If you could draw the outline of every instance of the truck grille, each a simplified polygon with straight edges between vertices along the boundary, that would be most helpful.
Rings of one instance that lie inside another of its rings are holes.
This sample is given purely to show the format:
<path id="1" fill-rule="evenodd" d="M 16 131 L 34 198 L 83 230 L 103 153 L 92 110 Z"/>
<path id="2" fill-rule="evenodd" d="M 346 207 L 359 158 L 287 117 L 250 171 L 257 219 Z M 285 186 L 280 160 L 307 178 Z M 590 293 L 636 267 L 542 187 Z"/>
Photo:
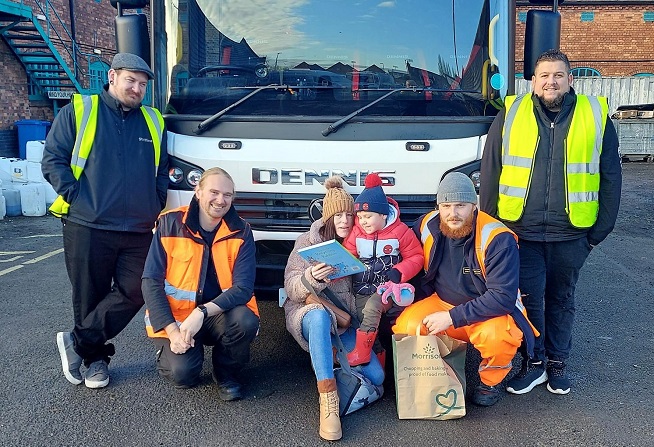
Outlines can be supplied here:
<path id="1" fill-rule="evenodd" d="M 237 192 L 234 205 L 240 216 L 250 223 L 254 230 L 306 232 L 311 224 L 308 212 L 309 206 L 313 200 L 324 197 L 311 194 L 299 194 L 255 193 Z M 401 220 L 411 227 L 419 216 L 435 208 L 435 195 L 391 195 L 399 203 Z"/>

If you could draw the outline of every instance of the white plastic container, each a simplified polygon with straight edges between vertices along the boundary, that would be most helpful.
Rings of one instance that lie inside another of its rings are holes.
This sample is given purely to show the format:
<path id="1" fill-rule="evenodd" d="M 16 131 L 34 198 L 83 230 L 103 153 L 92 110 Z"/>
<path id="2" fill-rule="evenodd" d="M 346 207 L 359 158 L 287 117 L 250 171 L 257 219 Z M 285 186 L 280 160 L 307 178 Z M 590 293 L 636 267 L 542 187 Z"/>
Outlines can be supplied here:
<path id="1" fill-rule="evenodd" d="M 12 217 L 21 216 L 22 214 L 20 195 L 18 190 L 14 189 L 2 188 L 2 194 L 5 199 L 6 213 L 6 217 Z"/>
<path id="2" fill-rule="evenodd" d="M 14 159 L 10 161 L 10 173 L 13 183 L 28 183 L 27 168 L 27 161 L 20 159 Z"/>
<path id="3" fill-rule="evenodd" d="M 0 194 L 0 220 L 3 220 L 6 214 L 6 200 L 4 196 L 5 195 Z"/>
<path id="4" fill-rule="evenodd" d="M 50 209 L 50 207 L 54 202 L 57 199 L 58 195 L 55 191 L 53 187 L 48 183 L 43 183 L 45 190 L 46 208 Z"/>
<path id="5" fill-rule="evenodd" d="M 10 173 L 11 165 L 12 161 L 19 159 L 14 158 L 0 157 L 0 178 L 3 182 L 10 183 L 12 177 Z"/>
<path id="6" fill-rule="evenodd" d="M 42 159 L 43 155 L 45 140 L 37 140 L 35 141 L 28 141 L 26 144 L 26 160 L 29 162 L 35 162 L 40 163 Z"/>
<path id="7" fill-rule="evenodd" d="M 46 212 L 46 207 L 45 188 L 43 184 L 37 183 L 30 183 L 19 186 L 20 196 L 20 201 L 23 216 L 44 216 Z"/>
<path id="8" fill-rule="evenodd" d="M 27 161 L 27 178 L 29 182 L 41 183 L 45 183 L 46 181 L 42 174 L 41 167 L 41 162 Z"/>

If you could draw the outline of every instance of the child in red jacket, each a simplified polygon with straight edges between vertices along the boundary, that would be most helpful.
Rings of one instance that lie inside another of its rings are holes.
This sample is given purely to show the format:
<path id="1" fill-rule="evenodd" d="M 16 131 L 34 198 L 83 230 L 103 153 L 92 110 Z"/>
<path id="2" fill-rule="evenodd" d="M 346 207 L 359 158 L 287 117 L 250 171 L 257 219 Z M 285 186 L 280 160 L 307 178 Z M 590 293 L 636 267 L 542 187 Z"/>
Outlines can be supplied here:
<path id="1" fill-rule="evenodd" d="M 356 344 L 353 350 L 347 355 L 350 365 L 354 366 L 369 362 L 373 345 L 377 335 L 381 314 L 388 311 L 392 306 L 391 297 L 398 305 L 405 306 L 413 301 L 413 287 L 405 283 L 418 273 L 423 266 L 424 258 L 421 244 L 411 229 L 399 219 L 400 211 L 396 201 L 386 196 L 382 188 L 382 182 L 377 173 L 370 173 L 365 180 L 365 188 L 355 201 L 354 209 L 356 216 L 354 227 L 349 236 L 344 242 L 344 246 L 366 265 L 366 271 L 353 275 L 353 290 L 355 294 L 357 309 L 363 313 L 363 318 L 356 335 Z"/>

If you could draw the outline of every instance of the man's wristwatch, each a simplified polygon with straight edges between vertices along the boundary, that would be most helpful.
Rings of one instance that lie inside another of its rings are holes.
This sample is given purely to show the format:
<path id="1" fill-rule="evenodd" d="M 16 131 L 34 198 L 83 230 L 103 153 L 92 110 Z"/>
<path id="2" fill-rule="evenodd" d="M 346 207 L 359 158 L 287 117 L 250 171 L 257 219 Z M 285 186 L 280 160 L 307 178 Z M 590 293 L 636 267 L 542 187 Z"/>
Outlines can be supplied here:
<path id="1" fill-rule="evenodd" d="M 205 319 L 208 317 L 208 313 L 207 308 L 203 305 L 202 304 L 197 306 L 197 309 L 201 311 L 203 315 L 204 320 Z"/>

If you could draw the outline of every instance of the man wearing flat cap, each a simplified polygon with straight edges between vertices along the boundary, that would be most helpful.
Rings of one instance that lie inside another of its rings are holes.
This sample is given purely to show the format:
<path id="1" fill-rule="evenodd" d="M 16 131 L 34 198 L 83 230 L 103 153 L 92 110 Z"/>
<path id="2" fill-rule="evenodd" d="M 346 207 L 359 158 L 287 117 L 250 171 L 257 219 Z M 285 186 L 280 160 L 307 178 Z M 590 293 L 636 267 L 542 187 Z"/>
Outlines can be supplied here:
<path id="1" fill-rule="evenodd" d="M 524 337 L 527 347 L 533 351 L 534 330 L 527 318 L 519 296 L 519 259 L 517 237 L 505 225 L 477 208 L 477 196 L 472 180 L 463 173 L 453 172 L 443 177 L 437 192 L 437 209 L 419 218 L 414 226 L 414 231 L 423 244 L 426 268 L 416 288 L 416 299 L 425 298 L 407 307 L 397 319 L 393 329 L 394 333 L 415 334 L 418 326 L 423 334 L 444 332 L 451 337 L 471 343 L 479 350 L 482 358 L 479 369 L 480 385 L 475 388 L 472 399 L 476 405 L 491 406 L 499 400 L 500 392 L 497 386 L 511 370 L 513 358 Z"/>
<path id="2" fill-rule="evenodd" d="M 49 211 L 62 220 L 65 264 L 72 287 L 74 326 L 72 330 L 57 333 L 56 340 L 65 379 L 76 385 L 83 383 L 90 388 L 102 388 L 109 384 L 108 365 L 115 346 L 107 342 L 123 330 L 144 304 L 141 288 L 141 276 L 151 241 L 154 222 L 165 205 L 168 181 L 168 158 L 163 118 L 157 109 L 141 105 L 149 80 L 154 79 L 154 73 L 143 59 L 134 54 L 120 53 L 115 55 L 108 76 L 108 82 L 99 94 L 87 96 L 76 94 L 72 96 L 71 103 L 60 110 L 47 137 L 42 162 L 43 175 L 59 195 Z"/>

